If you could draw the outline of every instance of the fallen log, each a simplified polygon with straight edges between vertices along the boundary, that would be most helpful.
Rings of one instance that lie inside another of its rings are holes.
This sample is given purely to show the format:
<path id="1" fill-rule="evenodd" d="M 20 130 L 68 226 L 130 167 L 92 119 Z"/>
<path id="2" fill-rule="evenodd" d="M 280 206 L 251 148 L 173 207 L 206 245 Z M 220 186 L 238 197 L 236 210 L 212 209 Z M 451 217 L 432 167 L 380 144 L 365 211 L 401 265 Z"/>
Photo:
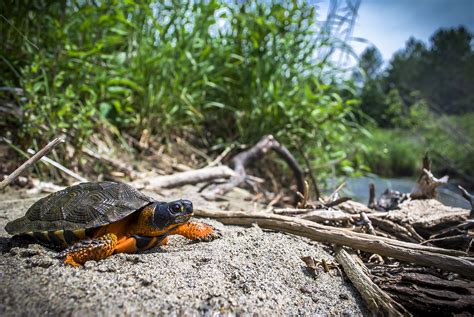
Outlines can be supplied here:
<path id="1" fill-rule="evenodd" d="M 396 302 L 385 292 L 373 282 L 367 273 L 368 270 L 358 256 L 351 252 L 346 250 L 340 246 L 334 248 L 336 254 L 335 257 L 337 261 L 341 264 L 346 274 L 352 283 L 356 288 L 366 303 L 369 310 L 376 316 L 412 316 L 403 306 Z"/>
<path id="2" fill-rule="evenodd" d="M 311 221 L 278 215 L 235 211 L 214 211 L 202 209 L 195 209 L 196 216 L 215 218 L 225 224 L 234 225 L 249 225 L 256 224 L 263 228 L 271 229 L 285 232 L 309 238 L 313 240 L 321 242 L 347 246 L 352 248 L 395 258 L 404 261 L 427 266 L 433 266 L 444 270 L 458 273 L 471 279 L 474 279 L 474 258 L 466 257 L 466 253 L 461 251 L 445 249 L 404 242 L 386 238 L 348 231 L 348 230 L 321 225 Z"/>
<path id="3" fill-rule="evenodd" d="M 375 275 L 373 279 L 378 285 L 406 308 L 418 315 L 470 316 L 474 308 L 474 284 L 470 281 L 464 280 L 459 278 L 449 279 L 445 277 L 433 275 L 428 272 L 411 272 L 407 271 L 403 268 L 388 269 L 382 266 L 379 273 L 376 267 L 370 271 Z"/>

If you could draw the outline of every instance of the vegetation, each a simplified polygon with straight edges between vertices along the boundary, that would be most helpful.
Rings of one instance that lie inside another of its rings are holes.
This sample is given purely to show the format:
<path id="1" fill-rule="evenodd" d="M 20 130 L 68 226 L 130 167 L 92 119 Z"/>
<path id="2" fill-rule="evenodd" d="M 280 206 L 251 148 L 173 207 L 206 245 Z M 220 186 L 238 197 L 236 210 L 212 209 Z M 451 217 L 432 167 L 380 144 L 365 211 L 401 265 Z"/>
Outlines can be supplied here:
<path id="1" fill-rule="evenodd" d="M 353 82 L 334 61 L 334 55 L 351 53 L 343 38 L 353 24 L 356 8 L 338 5 L 331 7 L 327 21 L 318 21 L 318 7 L 297 0 L 288 2 L 272 1 L 230 3 L 226 1 L 83 1 L 79 2 L 17 1 L 3 1 L 2 12 L 9 12 L 8 16 L 2 16 L 2 86 L 19 87 L 24 91 L 23 95 L 4 93 L 3 98 L 13 100 L 23 114 L 4 124 L 16 142 L 29 143 L 33 139 L 43 144 L 61 131 L 69 134 L 69 142 L 78 148 L 105 123 L 120 135 L 126 132 L 138 138 L 146 128 L 154 137 L 164 142 L 174 135 L 183 135 L 206 148 L 229 142 L 252 143 L 268 133 L 272 133 L 295 150 L 303 146 L 308 149 L 313 164 L 317 165 L 336 159 L 343 159 L 342 169 L 353 172 L 357 152 L 353 146 L 360 127 L 352 120 L 354 108 L 358 104 Z"/>
<path id="2" fill-rule="evenodd" d="M 374 172 L 387 176 L 413 175 L 413 167 L 418 165 L 420 155 L 427 150 L 434 159 L 434 166 L 438 173 L 446 173 L 459 178 L 467 184 L 473 184 L 474 152 L 474 89 L 474 51 L 470 44 L 473 36 L 466 28 L 461 27 L 454 29 L 442 29 L 435 32 L 430 41 L 430 45 L 414 39 L 409 39 L 404 49 L 395 54 L 386 69 L 382 68 L 383 61 L 376 47 L 369 47 L 361 56 L 358 71 L 353 78 L 363 84 L 360 92 L 364 125 L 371 125 L 372 138 L 362 141 L 368 145 L 367 157 L 368 163 Z"/>
<path id="3" fill-rule="evenodd" d="M 353 77 L 337 62 L 341 55 L 353 54 L 347 40 L 355 21 L 359 1 L 332 2 L 326 20 L 321 20 L 319 6 L 302 1 L 262 1 L 256 2 L 147 0 L 81 1 L 6 1 L 0 3 L 0 36 L 2 40 L 0 56 L 0 127 L 7 137 L 22 148 L 37 148 L 60 133 L 67 134 L 71 151 L 62 151 L 56 159 L 70 162 L 94 136 L 100 138 L 105 128 L 120 143 L 127 134 L 139 139 L 146 132 L 158 143 L 167 144 L 175 136 L 184 137 L 196 146 L 210 151 L 231 143 L 252 144 L 268 133 L 273 134 L 305 163 L 307 159 L 322 180 L 328 173 L 352 175 L 369 170 L 388 176 L 412 175 L 422 153 L 430 149 L 435 159 L 435 166 L 472 176 L 473 134 L 472 128 L 474 61 L 470 32 L 464 28 L 436 31 L 429 46 L 414 39 L 408 40 L 406 48 L 396 54 L 386 69 L 376 48 L 370 48 L 361 56 L 358 70 Z"/>

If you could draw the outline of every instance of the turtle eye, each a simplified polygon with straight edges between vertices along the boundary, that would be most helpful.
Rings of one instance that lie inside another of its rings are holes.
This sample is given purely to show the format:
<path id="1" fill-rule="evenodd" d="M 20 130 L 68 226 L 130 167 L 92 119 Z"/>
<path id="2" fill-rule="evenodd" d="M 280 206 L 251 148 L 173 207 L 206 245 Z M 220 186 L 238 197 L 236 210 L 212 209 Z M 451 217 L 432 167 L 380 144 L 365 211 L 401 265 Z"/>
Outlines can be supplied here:
<path id="1" fill-rule="evenodd" d="M 173 213 L 177 213 L 181 212 L 182 207 L 181 204 L 177 203 L 173 204 L 172 204 L 171 208 L 171 212 Z"/>

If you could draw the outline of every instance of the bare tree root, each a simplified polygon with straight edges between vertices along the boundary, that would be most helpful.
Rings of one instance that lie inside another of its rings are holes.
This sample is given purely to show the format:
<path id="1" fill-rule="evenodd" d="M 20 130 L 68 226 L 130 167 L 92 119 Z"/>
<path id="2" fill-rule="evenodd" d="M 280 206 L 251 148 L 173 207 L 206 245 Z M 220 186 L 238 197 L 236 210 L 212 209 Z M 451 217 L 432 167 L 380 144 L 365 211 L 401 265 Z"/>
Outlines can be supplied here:
<path id="1" fill-rule="evenodd" d="M 248 150 L 240 153 L 232 159 L 232 163 L 235 174 L 230 179 L 227 183 L 219 185 L 201 194 L 208 199 L 214 199 L 225 194 L 245 181 L 247 176 L 245 168 L 247 165 L 260 159 L 271 150 L 275 151 L 288 165 L 292 170 L 296 179 L 297 189 L 300 193 L 304 193 L 304 176 L 301 168 L 296 160 L 286 147 L 282 145 L 271 135 L 266 135 L 254 146 Z"/>

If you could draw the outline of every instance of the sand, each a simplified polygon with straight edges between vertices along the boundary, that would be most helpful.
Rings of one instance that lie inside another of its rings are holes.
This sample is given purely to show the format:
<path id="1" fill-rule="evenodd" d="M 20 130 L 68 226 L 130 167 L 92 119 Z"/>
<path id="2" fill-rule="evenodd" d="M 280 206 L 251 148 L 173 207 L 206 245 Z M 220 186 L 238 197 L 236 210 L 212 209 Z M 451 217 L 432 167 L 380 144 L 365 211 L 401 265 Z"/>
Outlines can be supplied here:
<path id="1" fill-rule="evenodd" d="M 70 315 L 74 316 L 111 315 L 225 315 L 246 314 L 269 315 L 368 315 L 366 308 L 354 287 L 335 270 L 329 273 L 320 272 L 316 278 L 307 271 L 301 256 L 308 256 L 334 262 L 330 247 L 304 238 L 272 231 L 263 230 L 256 226 L 251 227 L 225 226 L 218 222 L 206 219 L 194 219 L 214 225 L 222 231 L 223 238 L 210 242 L 195 243 L 178 236 L 172 237 L 168 246 L 158 247 L 141 254 L 117 254 L 99 262 L 89 261 L 83 268 L 66 267 L 57 257 L 58 252 L 36 244 L 26 245 L 10 239 L 4 228 L 7 222 L 23 215 L 35 199 L 19 200 L 10 194 L 0 198 L 0 316 L 35 315 Z M 169 190 L 153 195 L 162 200 L 170 200 L 176 198 L 190 198 L 196 206 L 211 208 L 258 208 L 243 191 L 238 190 L 231 194 L 228 202 L 206 202 L 196 194 L 197 188 L 187 186 L 178 190 Z"/>

